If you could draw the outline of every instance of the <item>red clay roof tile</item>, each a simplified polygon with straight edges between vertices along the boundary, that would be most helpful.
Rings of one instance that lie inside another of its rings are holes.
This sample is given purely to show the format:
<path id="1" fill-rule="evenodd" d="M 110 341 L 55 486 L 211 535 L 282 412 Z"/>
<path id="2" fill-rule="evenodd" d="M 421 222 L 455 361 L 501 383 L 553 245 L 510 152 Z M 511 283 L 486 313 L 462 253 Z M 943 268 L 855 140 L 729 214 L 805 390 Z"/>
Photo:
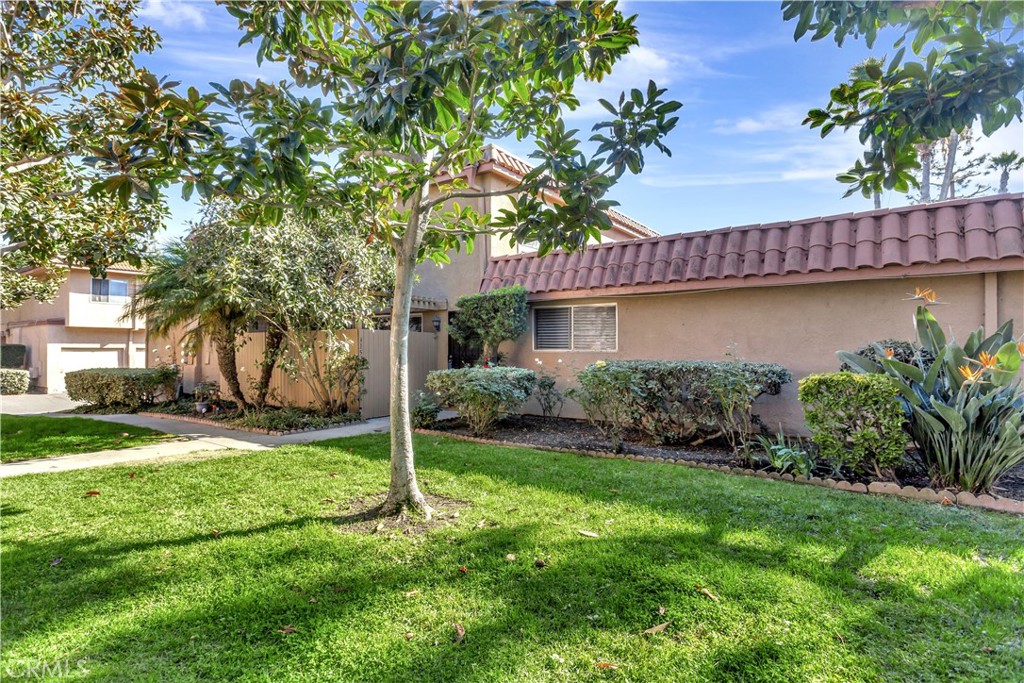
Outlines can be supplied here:
<path id="1" fill-rule="evenodd" d="M 660 286 L 721 279 L 739 280 L 773 275 L 784 276 L 814 272 L 831 273 L 838 271 L 935 264 L 946 262 L 975 263 L 980 270 L 985 262 L 1024 258 L 1024 194 L 1010 194 L 788 222 L 730 228 L 704 232 L 678 234 L 594 245 L 581 253 L 566 254 L 559 252 L 539 259 L 535 254 L 513 255 L 490 260 L 480 289 L 484 291 L 513 284 L 523 284 L 532 294 L 629 287 Z"/>

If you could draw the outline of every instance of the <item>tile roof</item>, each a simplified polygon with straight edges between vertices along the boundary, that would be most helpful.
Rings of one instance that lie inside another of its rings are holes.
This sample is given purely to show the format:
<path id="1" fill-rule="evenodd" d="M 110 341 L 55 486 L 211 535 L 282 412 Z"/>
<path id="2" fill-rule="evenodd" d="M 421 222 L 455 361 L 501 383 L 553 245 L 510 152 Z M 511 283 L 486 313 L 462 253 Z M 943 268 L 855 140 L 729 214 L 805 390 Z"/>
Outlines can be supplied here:
<path id="1" fill-rule="evenodd" d="M 523 177 L 534 168 L 529 162 L 507 151 L 496 145 L 490 144 L 484 148 L 480 171 L 485 169 L 484 164 L 492 163 L 517 177 Z M 609 209 L 607 214 L 614 224 L 628 234 L 641 238 L 659 236 L 658 232 L 621 212 Z"/>
<path id="2" fill-rule="evenodd" d="M 556 252 L 540 259 L 533 253 L 491 259 L 481 282 L 481 291 L 522 283 L 533 294 L 616 289 L 639 293 L 645 290 L 667 291 L 763 283 L 765 277 L 778 284 L 807 279 L 808 274 L 818 274 L 821 279 L 847 279 L 850 271 L 863 271 L 858 277 L 891 267 L 970 264 L 981 272 L 994 261 L 1005 267 L 1024 268 L 1024 194 L 984 197 L 794 221 L 661 236 L 595 245 L 576 253 Z"/>

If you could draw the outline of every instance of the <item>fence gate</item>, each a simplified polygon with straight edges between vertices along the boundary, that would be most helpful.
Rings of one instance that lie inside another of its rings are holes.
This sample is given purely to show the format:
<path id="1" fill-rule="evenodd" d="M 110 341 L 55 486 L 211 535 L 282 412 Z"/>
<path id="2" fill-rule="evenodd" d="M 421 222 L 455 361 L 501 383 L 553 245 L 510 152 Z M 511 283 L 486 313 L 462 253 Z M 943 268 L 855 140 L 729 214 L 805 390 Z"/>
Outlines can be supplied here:
<path id="1" fill-rule="evenodd" d="M 368 360 L 366 375 L 366 391 L 362 398 L 362 415 L 364 419 L 390 415 L 390 378 L 391 374 L 390 353 L 390 331 L 360 329 L 359 334 L 359 354 Z M 420 332 L 410 331 L 408 349 L 410 395 L 424 388 L 427 372 L 438 368 L 438 334 L 433 332 Z"/>

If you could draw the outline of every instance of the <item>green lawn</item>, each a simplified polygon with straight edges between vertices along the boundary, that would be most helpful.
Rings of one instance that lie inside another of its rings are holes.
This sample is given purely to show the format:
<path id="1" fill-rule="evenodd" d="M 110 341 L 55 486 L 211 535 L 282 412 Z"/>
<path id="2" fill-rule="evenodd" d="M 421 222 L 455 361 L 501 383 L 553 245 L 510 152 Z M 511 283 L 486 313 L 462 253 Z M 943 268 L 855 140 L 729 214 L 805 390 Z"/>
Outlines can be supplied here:
<path id="1" fill-rule="evenodd" d="M 3 483 L 2 665 L 9 671 L 28 660 L 71 661 L 70 680 L 121 681 L 708 681 L 1017 681 L 1024 666 L 1024 520 L 1007 515 L 859 495 L 674 466 L 594 459 L 417 437 L 421 482 L 429 492 L 469 502 L 451 523 L 420 535 L 339 533 L 346 500 L 384 490 L 388 473 L 386 436 L 371 436 L 173 465 L 98 469 L 11 478 Z M 644 635 L 644 629 L 671 621 L 661 634 Z M 465 628 L 465 640 L 455 643 L 455 623 Z"/>
<path id="2" fill-rule="evenodd" d="M 78 453 L 85 453 L 103 450 L 126 448 L 149 444 L 169 437 L 169 435 L 154 430 L 84 418 L 5 415 L 0 415 L 0 462 L 10 462 Z"/>

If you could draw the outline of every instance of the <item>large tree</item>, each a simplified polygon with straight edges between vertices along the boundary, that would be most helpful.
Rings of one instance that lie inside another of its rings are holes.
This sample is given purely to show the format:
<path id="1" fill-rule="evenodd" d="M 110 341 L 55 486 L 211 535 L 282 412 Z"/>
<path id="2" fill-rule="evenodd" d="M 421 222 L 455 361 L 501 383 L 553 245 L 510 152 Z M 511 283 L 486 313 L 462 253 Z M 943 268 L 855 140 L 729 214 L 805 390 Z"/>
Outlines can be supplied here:
<path id="1" fill-rule="evenodd" d="M 277 218 L 286 207 L 300 207 L 307 215 L 333 205 L 363 216 L 371 238 L 388 243 L 396 262 L 391 327 L 391 482 L 383 512 L 394 513 L 413 508 L 430 515 L 430 508 L 417 485 L 409 411 L 408 327 L 415 267 L 422 260 L 446 261 L 451 249 L 471 246 L 478 233 L 499 232 L 518 242 L 539 241 L 541 254 L 556 248 L 579 249 L 609 226 L 607 192 L 624 173 L 641 171 L 648 146 L 667 152 L 660 139 L 675 126 L 678 103 L 665 101 L 654 83 L 604 104 L 612 119 L 596 126 L 589 155 L 576 131 L 566 128 L 562 115 L 580 104 L 572 91 L 577 79 L 601 80 L 638 39 L 633 18 L 625 18 L 611 2 L 428 2 L 357 5 L 350 3 L 226 3 L 246 34 L 242 41 L 257 40 L 259 58 L 286 61 L 297 86 L 318 87 L 332 100 L 326 105 L 295 97 L 270 86 L 235 83 L 219 91 L 225 100 L 245 111 L 247 136 L 240 141 L 233 162 L 227 149 L 220 156 L 221 185 L 246 195 L 264 218 Z M 534 141 L 536 169 L 511 186 L 490 193 L 510 196 L 512 208 L 493 218 L 459 202 L 488 194 L 466 182 L 461 171 L 479 160 L 485 140 L 509 137 Z M 276 156 L 286 158 L 290 171 L 272 162 Z"/>
<path id="2" fill-rule="evenodd" d="M 877 61 L 870 61 L 831 91 L 828 105 L 810 111 L 805 123 L 820 130 L 823 137 L 837 129 L 857 129 L 866 149 L 862 160 L 837 178 L 850 186 L 846 196 L 859 192 L 867 198 L 888 188 L 903 192 L 918 184 L 915 171 L 921 166 L 916 150 L 979 124 L 985 136 L 1021 118 L 1024 83 L 1024 49 L 1018 37 L 1024 23 L 1024 5 L 1017 0 L 983 2 L 853 1 L 818 1 L 783 0 L 783 18 L 796 22 L 794 37 L 798 40 L 809 33 L 814 41 L 831 36 L 840 47 L 848 38 L 864 37 L 870 48 L 883 28 L 898 32 L 892 55 Z M 908 50 L 921 61 L 906 59 Z"/>
<path id="3" fill-rule="evenodd" d="M 120 261 L 139 265 L 153 231 L 160 226 L 165 212 L 157 190 L 181 176 L 183 147 L 217 135 L 198 102 L 181 97 L 134 64 L 135 55 L 156 49 L 159 37 L 152 29 L 135 24 L 136 0 L 83 0 L 52 2 L 2 0 L 0 23 L 0 212 L 5 246 L 0 262 L 3 281 L 2 308 L 11 308 L 30 298 L 45 300 L 53 296 L 69 264 L 89 267 L 95 276 L 103 276 L 106 266 Z M 118 141 L 110 140 L 110 131 L 121 129 L 143 109 L 147 118 Z M 116 166 L 98 170 L 85 162 L 96 153 L 118 158 Z M 120 193 L 121 202 L 114 202 L 101 190 Z M 136 82 L 135 91 L 119 89 L 120 84 Z"/>

